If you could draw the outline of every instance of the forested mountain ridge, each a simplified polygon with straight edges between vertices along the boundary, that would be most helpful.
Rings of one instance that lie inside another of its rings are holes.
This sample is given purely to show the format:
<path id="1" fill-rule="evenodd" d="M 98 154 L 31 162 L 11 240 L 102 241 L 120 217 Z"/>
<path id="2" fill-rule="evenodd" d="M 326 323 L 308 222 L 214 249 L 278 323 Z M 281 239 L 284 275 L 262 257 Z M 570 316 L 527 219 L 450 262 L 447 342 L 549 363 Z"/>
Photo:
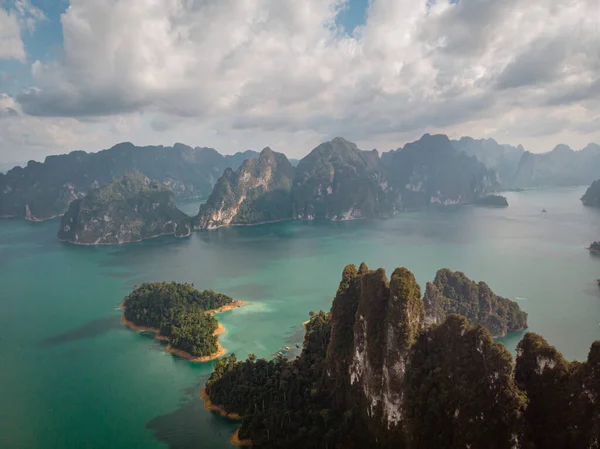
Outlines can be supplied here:
<path id="1" fill-rule="evenodd" d="M 182 199 L 206 196 L 210 193 L 215 182 L 225 169 L 229 167 L 236 169 L 244 160 L 257 157 L 259 153 L 248 151 L 225 157 L 212 148 L 194 148 L 177 143 L 172 147 L 155 146 L 139 147 L 125 141 L 109 149 L 94 153 L 75 151 L 65 155 L 48 156 L 43 163 L 31 161 L 24 167 L 15 167 L 4 174 L 0 174 L 0 217 L 21 217 L 34 221 L 47 219 L 64 214 L 72 200 L 83 197 L 90 190 L 101 186 L 130 172 L 138 172 L 171 188 L 177 197 Z"/>
<path id="2" fill-rule="evenodd" d="M 169 188 L 138 173 L 128 173 L 122 177 L 92 191 L 84 197 L 73 201 L 62 218 L 58 234 L 59 239 L 73 243 L 86 245 L 119 244 L 138 241 L 167 234 L 178 236 L 190 236 L 192 227 L 190 218 L 176 207 L 174 194 Z"/>
<path id="3" fill-rule="evenodd" d="M 270 361 L 258 360 L 252 354 L 247 361 L 237 361 L 235 355 L 220 360 L 206 384 L 206 392 L 211 401 L 243 417 L 238 438 L 250 439 L 256 448 L 292 448 L 455 449 L 591 449 L 600 437 L 600 341 L 593 343 L 586 363 L 565 362 L 561 355 L 536 334 L 528 333 L 519 345 L 516 364 L 504 346 L 493 341 L 491 334 L 481 326 L 471 326 L 467 319 L 458 315 L 449 315 L 442 324 L 425 327 L 425 308 L 415 276 L 405 268 L 396 268 L 389 281 L 383 269 L 372 271 L 363 264 L 358 270 L 353 264 L 346 267 L 330 312 L 310 313 L 302 354 L 291 362 L 282 357 Z"/>
<path id="4" fill-rule="evenodd" d="M 343 220 L 390 217 L 401 211 L 436 205 L 467 204 L 499 186 L 495 172 L 489 170 L 475 158 L 455 149 L 448 138 L 442 135 L 432 136 L 427 134 L 418 141 L 380 157 L 376 150 L 362 151 L 354 144 L 339 137 L 319 145 L 300 161 L 294 171 L 286 159 L 266 159 L 257 166 L 273 163 L 273 172 L 279 172 L 284 165 L 286 178 L 292 177 L 291 187 L 267 183 L 258 176 L 227 171 L 218 181 L 207 203 L 200 208 L 198 227 L 210 229 L 223 224 L 249 224 L 286 219 L 314 219 Z M 246 199 L 248 189 L 254 191 L 259 186 L 260 194 L 253 193 Z M 249 171 L 242 166 L 240 170 Z"/>

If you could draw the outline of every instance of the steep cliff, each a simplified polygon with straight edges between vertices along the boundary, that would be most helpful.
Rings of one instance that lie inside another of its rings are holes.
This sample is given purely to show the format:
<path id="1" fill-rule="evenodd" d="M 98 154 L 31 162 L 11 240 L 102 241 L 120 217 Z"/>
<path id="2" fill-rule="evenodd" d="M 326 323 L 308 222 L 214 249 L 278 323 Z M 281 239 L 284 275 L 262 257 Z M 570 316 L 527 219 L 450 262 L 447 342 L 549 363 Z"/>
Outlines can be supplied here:
<path id="1" fill-rule="evenodd" d="M 600 180 L 596 180 L 590 185 L 581 199 L 584 205 L 589 206 L 596 207 L 600 207 Z"/>
<path id="2" fill-rule="evenodd" d="M 380 218 L 390 217 L 403 210 L 420 208 L 428 206 L 471 203 L 487 192 L 495 189 L 499 186 L 495 172 L 489 170 L 476 159 L 454 148 L 446 136 L 431 136 L 427 134 L 418 141 L 407 145 L 402 149 L 383 154 L 381 159 L 376 150 L 362 151 L 354 144 L 339 137 L 318 146 L 299 162 L 294 172 L 285 160 L 285 173 L 289 176 L 293 173 L 291 189 L 286 182 L 284 186 L 271 185 L 263 179 L 267 173 L 266 165 L 273 164 L 272 171 L 281 171 L 281 162 L 274 157 L 239 168 L 240 172 L 227 171 L 216 185 L 208 202 L 201 208 L 198 225 L 205 228 L 212 228 L 225 224 L 250 224 L 289 218 L 310 220 L 314 219 L 341 220 Z"/>
<path id="3" fill-rule="evenodd" d="M 252 441 L 255 448 L 266 448 L 413 449 L 546 449 L 537 439 L 544 428 L 536 427 L 536 414 L 525 414 L 528 398 L 518 387 L 512 357 L 502 344 L 494 342 L 490 333 L 482 326 L 471 326 L 465 317 L 450 314 L 443 323 L 424 329 L 424 305 L 414 276 L 405 268 L 396 268 L 389 281 L 383 269 L 372 271 L 363 263 L 358 269 L 353 265 L 346 266 L 330 312 L 314 313 L 306 326 L 306 334 L 302 355 L 291 362 L 282 357 L 270 361 L 258 360 L 252 355 L 243 363 L 232 356 L 219 361 L 206 385 L 206 393 L 213 403 L 220 404 L 225 412 L 238 414 L 243 418 L 239 436 Z M 589 403 L 596 404 L 600 359 L 600 342 L 593 344 L 584 384 Z M 598 409 L 585 406 L 577 415 L 586 434 L 598 436 Z M 554 394 L 564 395 L 561 385 L 548 383 Z M 553 431 L 561 431 L 557 422 Z M 536 429 L 525 432 L 532 424 Z"/>
<path id="4" fill-rule="evenodd" d="M 97 189 L 92 190 L 85 198 L 74 200 L 62 218 L 58 234 L 59 239 L 73 243 L 90 245 L 111 244 L 118 244 L 137 241 L 166 234 L 173 234 L 177 236 L 188 236 L 191 232 L 190 218 L 176 208 L 173 192 L 156 181 L 152 181 L 138 173 L 130 173 Z"/>
<path id="5" fill-rule="evenodd" d="M 527 328 L 527 314 L 519 309 L 518 303 L 494 294 L 485 282 L 476 283 L 460 272 L 454 272 L 448 269 L 441 269 L 437 273 L 433 283 L 427 283 L 424 299 L 428 324 L 438 324 L 443 322 L 449 314 L 458 314 L 466 317 L 474 325 L 482 325 L 495 337 L 505 336 L 507 332 L 516 332 Z"/>
<path id="6" fill-rule="evenodd" d="M 330 141 L 319 145 L 298 163 L 293 186 L 293 199 L 294 217 L 300 219 L 323 218 L 333 220 L 343 220 L 361 218 L 370 218 L 394 215 L 393 205 L 386 203 L 384 194 L 385 184 L 381 173 L 379 156 L 376 150 L 370 151 L 362 151 L 353 143 L 347 141 L 340 136 Z"/>
<path id="7" fill-rule="evenodd" d="M 292 218 L 290 192 L 294 171 L 293 167 L 284 154 L 274 152 L 269 148 L 264 148 L 260 154 L 259 158 L 245 161 L 236 172 L 228 168 L 217 182 L 207 202 L 201 206 L 195 225 L 200 228 L 211 229 L 230 224 L 246 224 L 273 221 Z"/>
<path id="8" fill-rule="evenodd" d="M 399 210 L 414 209 L 432 205 L 469 204 L 484 194 L 500 187 L 495 173 L 489 170 L 476 158 L 454 148 L 447 136 L 425 134 L 420 140 L 407 144 L 402 148 L 385 155 L 383 167 L 388 191 L 394 192 L 395 209 Z"/>
<path id="9" fill-rule="evenodd" d="M 176 196 L 183 199 L 209 195 L 215 182 L 227 167 L 237 168 L 244 160 L 258 157 L 257 153 L 250 151 L 225 157 L 212 148 L 194 148 L 181 144 L 176 144 L 172 147 L 155 146 L 137 147 L 130 143 L 121 143 L 109 149 L 94 153 L 75 151 L 64 155 L 48 156 L 43 163 L 31 161 L 24 167 L 15 167 L 4 175 L 0 174 L 0 217 L 12 216 L 25 218 L 34 221 L 46 219 L 63 214 L 74 199 L 81 198 L 89 191 L 118 178 L 129 172 L 139 172 L 150 178 L 155 180 L 172 189 Z"/>

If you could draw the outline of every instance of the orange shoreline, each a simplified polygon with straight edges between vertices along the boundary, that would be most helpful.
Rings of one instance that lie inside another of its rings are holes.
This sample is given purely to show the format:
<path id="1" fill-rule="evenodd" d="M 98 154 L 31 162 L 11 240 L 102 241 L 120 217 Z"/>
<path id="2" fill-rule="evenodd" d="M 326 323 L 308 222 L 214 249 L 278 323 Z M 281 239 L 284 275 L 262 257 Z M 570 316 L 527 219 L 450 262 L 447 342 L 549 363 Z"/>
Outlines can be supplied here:
<path id="1" fill-rule="evenodd" d="M 220 358 L 228 352 L 217 339 L 217 351 L 206 356 L 197 357 L 182 350 L 174 348 L 169 344 L 165 348 L 166 351 L 177 356 L 193 362 L 202 363 L 208 362 Z M 126 319 L 123 314 L 121 317 L 121 322 L 126 326 L 135 331 L 146 332 L 150 332 L 155 334 L 155 340 L 160 341 L 169 341 L 168 337 L 160 335 L 160 329 L 137 325 Z M 234 301 L 233 303 L 205 312 L 208 313 L 215 314 L 239 307 L 245 303 L 242 301 Z M 223 334 L 226 329 L 219 321 L 217 328 L 213 334 L 215 336 Z M 124 304 L 121 304 L 120 308 L 124 310 L 125 308 Z"/>
<path id="2" fill-rule="evenodd" d="M 213 404 L 208 395 L 206 391 L 206 387 L 203 387 L 200 393 L 200 397 L 205 401 L 204 407 L 206 410 L 218 412 L 220 416 L 234 420 L 240 420 L 243 418 L 238 414 L 233 412 L 229 413 L 225 410 L 224 406 L 222 405 Z M 230 440 L 231 443 L 238 446 L 252 446 L 252 441 L 249 439 L 239 439 L 239 427 L 232 436 Z"/>

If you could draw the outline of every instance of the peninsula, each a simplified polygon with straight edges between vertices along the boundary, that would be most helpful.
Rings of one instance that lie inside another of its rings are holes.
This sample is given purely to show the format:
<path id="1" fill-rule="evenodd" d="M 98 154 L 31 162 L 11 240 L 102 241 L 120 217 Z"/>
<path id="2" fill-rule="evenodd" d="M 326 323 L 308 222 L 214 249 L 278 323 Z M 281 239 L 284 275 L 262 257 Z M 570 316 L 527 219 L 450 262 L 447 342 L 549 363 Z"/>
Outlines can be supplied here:
<path id="1" fill-rule="evenodd" d="M 81 245 L 108 245 L 135 242 L 164 235 L 174 235 L 179 238 L 191 235 L 191 223 L 189 217 L 176 207 L 174 194 L 170 189 L 155 181 L 152 181 L 139 173 L 129 173 L 120 178 L 92 191 L 82 199 L 73 200 L 62 219 L 58 235 L 59 240 Z"/>
<path id="2" fill-rule="evenodd" d="M 215 318 L 213 314 L 241 306 L 243 302 L 234 300 L 228 296 L 209 290 L 199 291 L 191 284 L 157 282 L 142 284 L 125 297 L 122 307 L 124 311 L 121 321 L 133 330 L 152 332 L 156 334 L 156 339 L 168 342 L 166 350 L 180 357 L 196 362 L 206 362 L 220 357 L 227 352 L 218 342 L 218 335 L 224 332 L 224 328 Z"/>

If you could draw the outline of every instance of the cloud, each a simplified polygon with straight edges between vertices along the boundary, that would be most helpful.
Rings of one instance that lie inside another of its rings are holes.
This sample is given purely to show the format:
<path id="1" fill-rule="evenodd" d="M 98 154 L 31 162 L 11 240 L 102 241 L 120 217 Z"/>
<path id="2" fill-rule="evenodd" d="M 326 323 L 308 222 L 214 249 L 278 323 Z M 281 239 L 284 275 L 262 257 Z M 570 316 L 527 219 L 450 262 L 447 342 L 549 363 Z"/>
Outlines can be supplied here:
<path id="1" fill-rule="evenodd" d="M 335 25 L 336 14 L 347 4 L 346 0 L 171 0 L 74 0 L 61 18 L 65 48 L 60 60 L 32 64 L 33 85 L 16 96 L 24 114 L 53 121 L 66 118 L 85 124 L 81 119 L 94 117 L 107 122 L 115 140 L 134 128 L 114 126 L 123 117 L 144 117 L 132 136 L 144 140 L 180 135 L 192 137 L 191 143 L 240 150 L 255 143 L 257 148 L 278 141 L 297 156 L 311 149 L 302 146 L 339 134 L 357 140 L 367 148 L 379 145 L 388 150 L 425 132 L 445 132 L 453 136 L 488 137 L 493 131 L 514 140 L 510 143 L 532 141 L 533 151 L 549 145 L 550 139 L 567 138 L 574 147 L 582 140 L 600 136 L 582 123 L 600 114 L 600 3 L 596 0 L 479 0 L 371 0 L 365 23 L 350 36 Z M 573 119 L 574 106 L 579 110 L 582 122 Z"/>
<path id="2" fill-rule="evenodd" d="M 31 4 L 29 0 L 0 1 L 0 60 L 7 59 L 13 59 L 25 61 L 26 57 L 26 51 L 21 36 L 22 32 L 33 32 L 37 23 L 42 20 L 46 20 L 43 12 Z"/>
<path id="3" fill-rule="evenodd" d="M 0 9 L 0 60 L 5 59 L 15 59 L 23 61 L 25 58 L 25 52 L 23 43 L 20 35 L 21 31 L 17 16 L 1 8 Z"/>

